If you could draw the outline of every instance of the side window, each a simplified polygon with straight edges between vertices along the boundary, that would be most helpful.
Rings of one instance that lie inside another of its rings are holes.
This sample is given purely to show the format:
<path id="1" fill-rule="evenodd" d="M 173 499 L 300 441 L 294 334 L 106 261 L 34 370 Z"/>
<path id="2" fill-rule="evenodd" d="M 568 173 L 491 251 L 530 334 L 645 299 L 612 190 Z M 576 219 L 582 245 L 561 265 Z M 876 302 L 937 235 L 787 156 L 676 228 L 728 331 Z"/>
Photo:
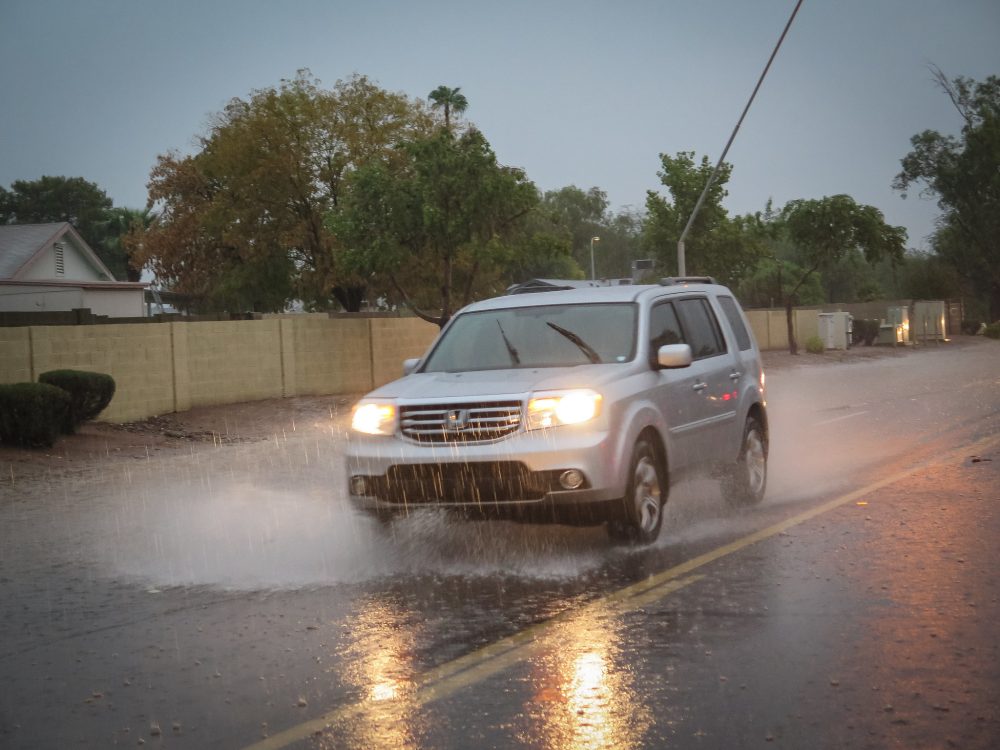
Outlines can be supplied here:
<path id="1" fill-rule="evenodd" d="M 677 302 L 678 313 L 682 323 L 687 342 L 691 347 L 694 360 L 715 356 L 725 352 L 726 348 L 719 329 L 717 320 L 706 299 L 702 298 L 689 298 Z"/>
<path id="2" fill-rule="evenodd" d="M 650 313 L 650 359 L 651 365 L 655 365 L 658 350 L 661 346 L 684 343 L 680 325 L 672 303 L 667 302 L 654 306 Z"/>
<path id="3" fill-rule="evenodd" d="M 719 296 L 718 300 L 727 319 L 736 337 L 738 346 L 741 351 L 746 351 L 752 348 L 751 338 L 746 328 L 736 303 L 732 297 L 726 296 Z"/>

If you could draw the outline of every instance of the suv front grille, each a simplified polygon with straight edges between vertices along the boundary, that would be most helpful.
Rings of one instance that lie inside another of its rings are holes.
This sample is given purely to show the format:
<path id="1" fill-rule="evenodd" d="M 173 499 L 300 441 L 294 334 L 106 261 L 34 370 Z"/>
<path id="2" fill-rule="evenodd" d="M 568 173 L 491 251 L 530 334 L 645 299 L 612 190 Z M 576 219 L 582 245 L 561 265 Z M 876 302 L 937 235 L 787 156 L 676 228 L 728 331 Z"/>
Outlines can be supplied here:
<path id="1" fill-rule="evenodd" d="M 490 402 L 402 406 L 400 410 L 401 429 L 404 436 L 421 443 L 470 443 L 495 441 L 516 432 L 521 424 L 521 401 L 497 401 Z"/>
<path id="2" fill-rule="evenodd" d="M 539 500 L 551 489 L 558 489 L 556 472 L 530 472 L 522 462 L 473 462 L 454 464 L 403 464 L 391 466 L 384 477 L 370 477 L 370 493 L 385 501 L 397 504 L 445 503 L 476 504 Z"/>

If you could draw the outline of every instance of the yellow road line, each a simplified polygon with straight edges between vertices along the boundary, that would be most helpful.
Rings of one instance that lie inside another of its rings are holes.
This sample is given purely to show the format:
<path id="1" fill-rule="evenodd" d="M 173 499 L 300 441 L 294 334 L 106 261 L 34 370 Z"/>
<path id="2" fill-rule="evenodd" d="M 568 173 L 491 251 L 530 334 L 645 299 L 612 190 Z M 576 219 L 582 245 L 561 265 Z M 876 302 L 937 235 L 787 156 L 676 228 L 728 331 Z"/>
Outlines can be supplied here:
<path id="1" fill-rule="evenodd" d="M 544 646 L 546 638 L 562 623 L 590 612 L 618 614 L 637 610 L 703 578 L 703 574 L 692 574 L 695 570 L 842 506 L 858 500 L 868 494 L 901 481 L 922 470 L 953 461 L 964 454 L 973 454 L 1000 443 L 1000 437 L 992 436 L 947 453 L 938 459 L 903 470 L 691 559 L 576 608 L 567 610 L 549 619 L 427 671 L 418 678 L 416 690 L 406 698 L 409 707 L 419 707 L 454 694 L 463 688 L 476 684 L 526 659 Z M 385 708 L 386 701 L 362 701 L 334 709 L 312 720 L 301 723 L 249 746 L 244 750 L 279 750 L 343 721 L 363 714 L 377 707 Z"/>

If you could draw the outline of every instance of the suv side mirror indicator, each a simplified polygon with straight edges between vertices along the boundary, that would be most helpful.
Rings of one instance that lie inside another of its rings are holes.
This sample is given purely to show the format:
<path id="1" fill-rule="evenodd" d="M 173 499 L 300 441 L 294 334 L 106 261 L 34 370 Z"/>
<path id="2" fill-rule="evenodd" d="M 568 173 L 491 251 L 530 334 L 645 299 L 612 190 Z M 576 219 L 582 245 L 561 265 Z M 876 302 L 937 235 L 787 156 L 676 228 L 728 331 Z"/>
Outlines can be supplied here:
<path id="1" fill-rule="evenodd" d="M 693 360 L 691 347 L 687 344 L 674 344 L 661 346 L 658 350 L 657 355 L 657 361 L 660 367 L 672 369 L 677 368 L 684 368 L 690 366 Z"/>
<path id="2" fill-rule="evenodd" d="M 411 358 L 403 361 L 403 372 L 404 376 L 412 373 L 416 369 L 420 362 L 420 358 Z"/>

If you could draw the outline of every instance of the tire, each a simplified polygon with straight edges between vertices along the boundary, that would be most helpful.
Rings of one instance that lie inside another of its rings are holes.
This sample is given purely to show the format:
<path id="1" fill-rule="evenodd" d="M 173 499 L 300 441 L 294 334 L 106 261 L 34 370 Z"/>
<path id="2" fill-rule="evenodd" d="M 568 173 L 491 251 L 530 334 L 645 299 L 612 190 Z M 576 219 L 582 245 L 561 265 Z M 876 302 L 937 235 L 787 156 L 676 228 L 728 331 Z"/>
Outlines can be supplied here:
<path id="1" fill-rule="evenodd" d="M 748 416 L 745 426 L 739 454 L 736 463 L 722 482 L 722 492 L 725 499 L 732 507 L 746 507 L 755 505 L 761 502 L 766 491 L 768 446 L 766 434 L 757 418 L 753 416 Z"/>
<path id="2" fill-rule="evenodd" d="M 646 439 L 640 439 L 635 446 L 629 472 L 629 479 L 623 503 L 623 518 L 609 522 L 607 528 L 610 537 L 615 540 L 635 544 L 649 544 L 656 540 L 660 532 L 663 520 L 663 507 L 667 494 L 667 484 L 662 462 L 653 446 Z"/>

